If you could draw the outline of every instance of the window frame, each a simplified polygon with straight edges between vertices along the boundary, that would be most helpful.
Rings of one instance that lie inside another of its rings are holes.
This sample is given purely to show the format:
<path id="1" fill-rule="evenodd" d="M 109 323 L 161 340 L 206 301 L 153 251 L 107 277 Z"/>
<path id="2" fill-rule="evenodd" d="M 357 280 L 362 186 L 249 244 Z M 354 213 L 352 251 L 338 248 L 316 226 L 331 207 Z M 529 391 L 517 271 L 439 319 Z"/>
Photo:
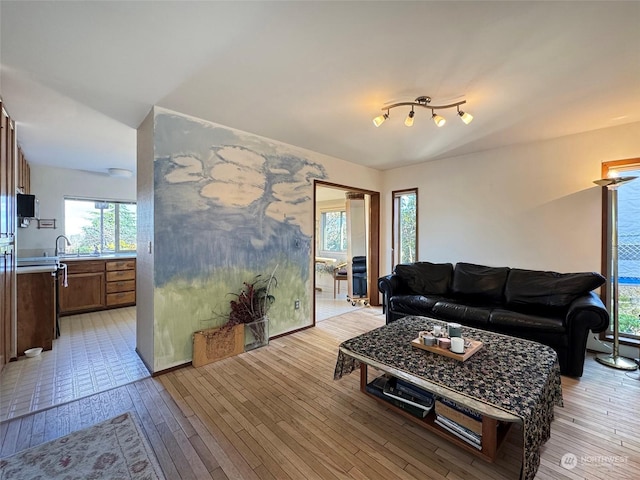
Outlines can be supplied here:
<path id="1" fill-rule="evenodd" d="M 346 255 L 348 247 L 346 217 L 346 205 L 342 206 L 330 207 L 320 209 L 320 218 L 319 227 L 320 241 L 319 250 L 322 254 L 341 255 Z M 340 240 L 344 240 L 345 249 L 343 250 L 327 250 L 325 243 L 325 214 L 337 212 L 342 213 L 341 218 L 342 216 L 343 225 L 341 225 L 341 231 L 344 237 Z"/>
<path id="2" fill-rule="evenodd" d="M 65 230 L 64 234 L 68 237 L 71 235 L 66 232 L 67 226 L 66 212 L 67 208 L 67 200 L 71 201 L 101 203 L 115 204 L 114 221 L 114 250 L 103 250 L 104 245 L 100 245 L 100 255 L 111 254 L 127 254 L 136 253 L 137 249 L 137 237 L 136 240 L 136 248 L 132 249 L 121 249 L 120 246 L 120 205 L 134 205 L 136 208 L 136 231 L 137 229 L 137 202 L 129 200 L 120 200 L 92 197 L 64 196 L 63 199 L 63 209 L 65 217 Z M 101 210 L 101 215 L 104 215 L 104 210 Z"/>
<path id="3" fill-rule="evenodd" d="M 418 224 L 419 212 L 419 204 L 418 187 L 392 191 L 392 227 L 391 250 L 391 265 L 392 271 L 399 262 L 400 264 L 400 253 L 396 251 L 396 244 L 400 243 L 399 221 L 398 217 L 399 211 L 399 206 L 400 198 L 404 195 L 411 194 L 415 194 L 416 201 L 415 224 L 415 261 L 418 261 L 419 256 L 419 228 Z"/>
<path id="4" fill-rule="evenodd" d="M 602 212 L 601 257 L 601 271 L 603 276 L 608 277 L 608 267 L 610 259 L 609 237 L 608 230 L 610 221 L 609 216 L 609 200 L 608 189 L 602 186 Z M 622 171 L 636 169 L 640 168 L 640 157 L 634 158 L 602 162 L 601 174 L 601 178 L 608 178 L 611 171 Z M 640 336 L 633 335 L 628 333 L 619 332 L 619 344 L 635 347 L 640 347 Z M 610 297 L 610 292 L 607 281 L 601 288 L 601 298 L 603 302 L 609 309 L 613 300 Z M 610 324 L 607 329 L 599 334 L 600 340 L 609 342 L 613 342 L 613 332 Z"/>

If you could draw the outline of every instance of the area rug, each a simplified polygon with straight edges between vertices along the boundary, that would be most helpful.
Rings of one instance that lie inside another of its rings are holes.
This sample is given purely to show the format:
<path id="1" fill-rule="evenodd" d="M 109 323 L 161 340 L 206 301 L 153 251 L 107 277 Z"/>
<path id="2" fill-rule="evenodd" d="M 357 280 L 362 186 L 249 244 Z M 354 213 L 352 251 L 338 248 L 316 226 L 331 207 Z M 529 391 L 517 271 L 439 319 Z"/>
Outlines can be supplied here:
<path id="1" fill-rule="evenodd" d="M 151 447 L 139 426 L 132 412 L 128 412 L 114 418 L 54 440 L 17 453 L 0 461 L 0 479 L 5 480 L 49 479 L 68 480 L 87 480 L 108 479 L 163 480 L 164 477 Z"/>

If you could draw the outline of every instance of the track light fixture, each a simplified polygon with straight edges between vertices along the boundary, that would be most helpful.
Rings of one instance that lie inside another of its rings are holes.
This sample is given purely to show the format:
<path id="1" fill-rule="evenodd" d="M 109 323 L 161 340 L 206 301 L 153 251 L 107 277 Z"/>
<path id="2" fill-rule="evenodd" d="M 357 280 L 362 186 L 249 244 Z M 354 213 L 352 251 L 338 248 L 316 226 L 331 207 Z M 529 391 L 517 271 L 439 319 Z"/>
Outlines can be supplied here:
<path id="1" fill-rule="evenodd" d="M 414 118 L 415 113 L 413 107 L 412 108 L 404 122 L 406 126 L 410 127 L 413 126 Z"/>
<path id="2" fill-rule="evenodd" d="M 460 116 L 462 120 L 465 124 L 469 124 L 473 120 L 473 116 L 470 114 L 460 110 L 459 106 L 457 106 L 458 115 Z"/>
<path id="3" fill-rule="evenodd" d="M 390 109 L 402 106 L 411 106 L 411 110 L 405 120 L 405 126 L 412 126 L 414 121 L 414 107 L 418 106 L 431 110 L 432 114 L 432 119 L 437 126 L 440 127 L 446 123 L 446 119 L 434 111 L 451 108 L 457 108 L 457 113 L 465 124 L 470 124 L 474 117 L 470 114 L 460 110 L 460 105 L 466 104 L 466 100 L 464 100 L 450 104 L 444 105 L 431 105 L 431 98 L 428 96 L 421 96 L 416 98 L 413 102 L 402 102 L 393 104 L 381 109 L 387 112 L 373 119 L 374 126 L 378 127 L 389 118 Z"/>
<path id="4" fill-rule="evenodd" d="M 377 127 L 378 127 L 385 121 L 389 118 L 389 112 L 387 109 L 387 113 L 384 114 L 376 117 L 373 120 L 374 125 Z"/>
<path id="5" fill-rule="evenodd" d="M 437 127 L 441 127 L 446 123 L 446 119 L 443 117 L 434 113 L 433 109 L 432 112 L 432 118 Z"/>

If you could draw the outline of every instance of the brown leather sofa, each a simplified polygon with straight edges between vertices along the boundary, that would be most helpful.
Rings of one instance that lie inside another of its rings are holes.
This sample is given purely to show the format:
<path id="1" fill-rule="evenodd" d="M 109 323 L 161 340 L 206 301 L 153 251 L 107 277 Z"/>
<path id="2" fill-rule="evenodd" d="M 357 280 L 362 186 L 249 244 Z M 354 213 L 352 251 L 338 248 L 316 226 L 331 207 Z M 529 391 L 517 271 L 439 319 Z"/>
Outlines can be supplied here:
<path id="1" fill-rule="evenodd" d="M 486 266 L 467 263 L 442 263 L 418 262 L 413 264 L 397 265 L 393 274 L 379 278 L 378 286 L 385 299 L 387 323 L 408 315 L 426 316 L 531 340 L 550 346 L 557 352 L 562 374 L 577 377 L 582 376 L 588 335 L 606 330 L 609 324 L 609 315 L 601 300 L 593 291 L 605 282 L 605 278 L 596 272 L 566 273 Z"/>

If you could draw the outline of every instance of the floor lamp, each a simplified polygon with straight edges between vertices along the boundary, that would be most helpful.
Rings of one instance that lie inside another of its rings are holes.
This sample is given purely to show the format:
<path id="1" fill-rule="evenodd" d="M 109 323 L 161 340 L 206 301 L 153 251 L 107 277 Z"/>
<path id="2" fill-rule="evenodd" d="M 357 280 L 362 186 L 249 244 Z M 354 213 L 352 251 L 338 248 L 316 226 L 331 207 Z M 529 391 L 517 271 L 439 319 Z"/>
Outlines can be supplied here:
<path id="1" fill-rule="evenodd" d="M 619 356 L 619 337 L 618 298 L 618 207 L 618 187 L 622 184 L 638 178 L 633 176 L 623 177 L 607 178 L 594 181 L 595 184 L 603 187 L 607 187 L 610 193 L 610 199 L 609 206 L 610 210 L 611 226 L 610 238 L 611 242 L 611 253 L 610 265 L 612 282 L 611 295 L 612 300 L 611 305 L 613 321 L 613 352 L 610 354 L 605 354 L 597 355 L 596 360 L 600 363 L 607 366 L 618 369 L 631 371 L 636 370 L 637 366 L 632 360 Z"/>

